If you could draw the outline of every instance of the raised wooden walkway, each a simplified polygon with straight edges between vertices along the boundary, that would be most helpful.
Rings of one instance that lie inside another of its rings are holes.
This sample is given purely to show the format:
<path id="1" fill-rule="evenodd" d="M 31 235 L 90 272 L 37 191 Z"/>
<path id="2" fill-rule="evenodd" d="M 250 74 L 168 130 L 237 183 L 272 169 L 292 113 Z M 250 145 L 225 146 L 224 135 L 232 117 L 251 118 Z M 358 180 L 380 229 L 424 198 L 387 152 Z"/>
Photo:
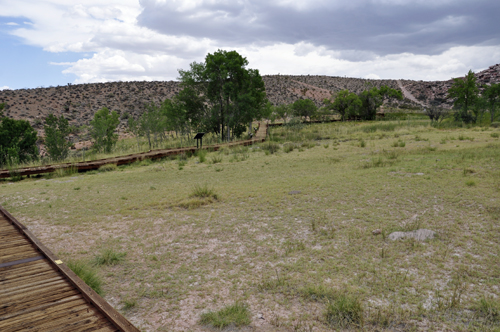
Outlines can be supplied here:
<path id="1" fill-rule="evenodd" d="M 148 152 L 133 154 L 116 157 L 76 163 L 66 163 L 34 167 L 18 168 L 20 169 L 10 170 L 6 169 L 0 170 L 0 178 L 8 178 L 14 176 L 21 176 L 41 174 L 54 172 L 59 169 L 75 169 L 79 172 L 83 172 L 91 170 L 96 170 L 100 167 L 106 164 L 114 164 L 118 166 L 120 165 L 127 164 L 146 159 L 155 159 L 182 154 L 183 153 L 193 153 L 198 149 L 194 147 L 152 150 Z M 210 149 L 216 151 L 223 147 L 231 147 L 241 145 L 246 146 L 265 141 L 267 134 L 267 125 L 261 125 L 258 131 L 253 139 L 203 147 L 203 149 Z"/>
<path id="2" fill-rule="evenodd" d="M 0 206 L 0 331 L 4 332 L 23 331 L 103 331 L 111 331 L 140 332 L 136 328 L 78 277 L 48 249 L 22 224 Z"/>

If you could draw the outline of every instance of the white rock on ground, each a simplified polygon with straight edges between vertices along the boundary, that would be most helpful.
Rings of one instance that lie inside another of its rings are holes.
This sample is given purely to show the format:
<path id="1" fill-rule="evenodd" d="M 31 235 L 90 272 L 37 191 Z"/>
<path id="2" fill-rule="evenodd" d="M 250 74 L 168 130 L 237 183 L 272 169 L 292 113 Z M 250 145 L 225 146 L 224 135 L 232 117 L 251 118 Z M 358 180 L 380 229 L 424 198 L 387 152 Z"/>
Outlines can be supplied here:
<path id="1" fill-rule="evenodd" d="M 419 230 L 408 232 L 394 232 L 389 235 L 389 239 L 393 240 L 397 240 L 407 238 L 413 238 L 419 241 L 425 241 L 425 240 L 434 238 L 434 237 L 436 233 L 433 231 L 426 229 L 417 229 Z"/>

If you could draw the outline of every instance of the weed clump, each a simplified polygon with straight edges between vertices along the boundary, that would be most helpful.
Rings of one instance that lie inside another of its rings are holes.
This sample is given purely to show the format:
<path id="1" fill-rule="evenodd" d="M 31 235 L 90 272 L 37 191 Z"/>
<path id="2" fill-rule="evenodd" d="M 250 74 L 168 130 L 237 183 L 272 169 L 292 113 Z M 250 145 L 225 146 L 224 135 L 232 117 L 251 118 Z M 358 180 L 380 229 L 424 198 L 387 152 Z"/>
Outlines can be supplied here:
<path id="1" fill-rule="evenodd" d="M 217 311 L 210 311 L 201 315 L 200 323 L 203 325 L 208 325 L 217 328 L 222 329 L 228 326 L 233 325 L 237 327 L 248 325 L 251 323 L 250 312 L 248 308 L 245 304 L 235 303 L 235 304 L 227 306 Z"/>
<path id="2" fill-rule="evenodd" d="M 116 171 L 118 168 L 116 164 L 108 164 L 101 166 L 98 170 L 99 172 L 103 172 Z"/>
<path id="3" fill-rule="evenodd" d="M 265 151 L 266 155 L 275 153 L 280 150 L 280 146 L 279 144 L 275 142 L 270 141 L 266 143 L 261 145 L 261 149 Z"/>
<path id="4" fill-rule="evenodd" d="M 212 198 L 216 200 L 218 199 L 218 196 L 213 188 L 208 186 L 209 185 L 205 183 L 204 185 L 195 185 L 191 194 L 190 197 L 205 198 Z"/>
<path id="5" fill-rule="evenodd" d="M 500 301 L 496 300 L 491 297 L 483 297 L 475 303 L 474 308 L 476 312 L 476 316 L 483 317 L 488 321 L 494 323 L 500 322 Z"/>
<path id="6" fill-rule="evenodd" d="M 340 294 L 332 301 L 329 300 L 324 314 L 326 322 L 330 325 L 342 328 L 347 328 L 356 326 L 359 327 L 363 325 L 363 308 L 359 298 L 353 295 L 345 294 Z"/>
<path id="7" fill-rule="evenodd" d="M 126 255 L 126 253 L 122 253 L 114 251 L 113 249 L 108 248 L 101 251 L 100 255 L 95 256 L 95 257 L 93 261 L 94 265 L 98 266 L 103 265 L 115 265 L 119 263 L 123 260 Z"/>
<path id="8" fill-rule="evenodd" d="M 84 261 L 75 261 L 69 260 L 66 265 L 81 279 L 98 294 L 101 295 L 103 294 L 102 285 L 102 281 L 95 270 Z"/>

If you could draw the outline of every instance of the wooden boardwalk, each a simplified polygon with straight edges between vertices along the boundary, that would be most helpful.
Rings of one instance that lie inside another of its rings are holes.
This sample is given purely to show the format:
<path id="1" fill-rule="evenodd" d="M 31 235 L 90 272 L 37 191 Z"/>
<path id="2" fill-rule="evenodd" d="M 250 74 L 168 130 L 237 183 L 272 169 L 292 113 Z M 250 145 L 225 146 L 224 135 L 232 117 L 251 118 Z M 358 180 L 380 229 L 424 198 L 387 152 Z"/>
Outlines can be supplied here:
<path id="1" fill-rule="evenodd" d="M 197 149 L 194 145 L 193 147 L 151 150 L 151 151 L 103 159 L 73 163 L 66 163 L 33 167 L 28 167 L 12 170 L 4 169 L 0 171 L 0 178 L 8 178 L 14 176 L 21 176 L 48 173 L 54 172 L 59 169 L 74 169 L 80 172 L 84 172 L 90 170 L 96 170 L 100 167 L 106 164 L 114 164 L 118 166 L 120 165 L 127 164 L 146 159 L 155 159 L 178 155 L 184 153 L 194 153 Z M 267 124 L 259 127 L 258 131 L 253 139 L 209 146 L 204 146 L 203 149 L 209 149 L 216 151 L 223 147 L 231 147 L 241 145 L 246 146 L 251 145 L 265 141 L 267 133 Z"/>
<path id="2" fill-rule="evenodd" d="M 28 230 L 12 216 L 0 206 L 0 331 L 4 332 L 23 331 L 112 331 L 139 332 L 136 328 L 81 280 Z"/>

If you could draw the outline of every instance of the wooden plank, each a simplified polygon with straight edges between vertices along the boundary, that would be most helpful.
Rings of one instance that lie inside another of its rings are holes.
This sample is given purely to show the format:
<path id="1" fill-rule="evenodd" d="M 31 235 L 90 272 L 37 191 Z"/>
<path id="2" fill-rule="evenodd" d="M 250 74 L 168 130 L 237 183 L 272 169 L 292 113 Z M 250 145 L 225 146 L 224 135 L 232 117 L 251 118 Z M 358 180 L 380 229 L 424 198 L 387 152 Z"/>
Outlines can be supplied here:
<path id="1" fill-rule="evenodd" d="M 8 255 L 4 256 L 0 256 L 0 264 L 3 263 L 11 262 L 23 259 L 34 257 L 36 257 L 40 255 L 40 253 L 36 251 L 32 250 L 33 251 L 28 251 L 21 253 Z"/>
<path id="2" fill-rule="evenodd" d="M 84 310 L 95 310 L 88 305 L 84 300 L 77 300 L 79 299 L 48 307 L 41 310 L 14 317 L 0 322 L 0 330 L 3 332 L 14 331 L 29 328 L 31 330 L 49 322 Z"/>
<path id="3" fill-rule="evenodd" d="M 29 301 L 23 302 L 6 303 L 5 305 L 0 305 L 0 321 L 31 312 L 41 310 L 47 307 L 55 305 L 60 302 L 64 301 L 66 302 L 78 298 L 82 298 L 81 294 L 74 289 L 70 289 L 62 292 L 59 290 L 55 290 L 51 293 L 45 293 L 43 297 L 39 297 L 33 298 Z"/>
<path id="4" fill-rule="evenodd" d="M 6 240 L 1 243 L 0 244 L 0 249 L 4 249 L 5 248 L 19 246 L 23 245 L 27 243 L 27 239 L 15 238 L 13 239 Z"/>
<path id="5" fill-rule="evenodd" d="M 0 280 L 5 279 L 9 279 L 17 275 L 21 275 L 35 271 L 51 269 L 54 270 L 54 268 L 48 263 L 46 259 L 42 260 L 39 260 L 27 263 L 19 264 L 2 268 L 0 268 Z"/>
<path id="6" fill-rule="evenodd" d="M 49 280 L 56 277 L 59 278 L 65 278 L 55 271 L 46 271 L 44 272 L 35 274 L 27 276 L 21 278 L 11 279 L 7 281 L 0 281 L 0 293 L 5 290 L 13 289 L 15 287 L 19 287 L 23 286 L 39 281 Z"/>
<path id="7" fill-rule="evenodd" d="M 38 252 L 35 247 L 31 244 L 30 243 L 26 243 L 26 244 L 19 246 L 6 248 L 0 249 L 0 257 L 4 257 L 16 254 L 24 253 L 29 252 Z"/>
<path id="8" fill-rule="evenodd" d="M 63 287 L 53 288 L 46 291 L 27 298 L 23 301 L 19 301 L 19 300 L 15 298 L 7 300 L 0 305 L 5 315 L 9 315 L 13 311 L 9 308 L 13 308 L 16 306 L 22 307 L 23 305 L 30 306 L 30 302 L 37 303 L 43 303 L 43 299 L 55 296 L 61 294 L 66 294 L 67 297 L 73 296 L 71 292 L 75 292 L 74 296 L 75 295 L 82 297 L 81 293 L 76 290 L 70 286 L 65 286 Z"/>
<path id="9" fill-rule="evenodd" d="M 1 233 L 0 236 L 0 243 L 6 242 L 7 241 L 22 240 L 27 241 L 27 239 L 19 232 L 15 233 L 17 234 L 12 234 L 8 236 L 3 237 Z"/>
<path id="10" fill-rule="evenodd" d="M 88 329 L 90 327 L 98 325 L 100 319 L 104 317 L 96 308 L 95 311 L 88 310 L 84 310 L 80 312 L 74 314 L 70 316 L 64 317 L 56 321 L 52 321 L 44 326 L 40 326 L 39 331 L 61 332 L 70 331 L 76 331 L 84 329 Z"/>
<path id="11" fill-rule="evenodd" d="M 50 282 L 40 283 L 35 283 L 37 284 L 30 287 L 26 287 L 12 291 L 9 293 L 0 294 L 4 299 L 6 301 L 17 299 L 16 300 L 24 301 L 32 296 L 39 295 L 49 291 L 55 288 L 72 287 L 66 284 L 66 281 L 61 275 L 59 280 L 54 280 Z"/>

